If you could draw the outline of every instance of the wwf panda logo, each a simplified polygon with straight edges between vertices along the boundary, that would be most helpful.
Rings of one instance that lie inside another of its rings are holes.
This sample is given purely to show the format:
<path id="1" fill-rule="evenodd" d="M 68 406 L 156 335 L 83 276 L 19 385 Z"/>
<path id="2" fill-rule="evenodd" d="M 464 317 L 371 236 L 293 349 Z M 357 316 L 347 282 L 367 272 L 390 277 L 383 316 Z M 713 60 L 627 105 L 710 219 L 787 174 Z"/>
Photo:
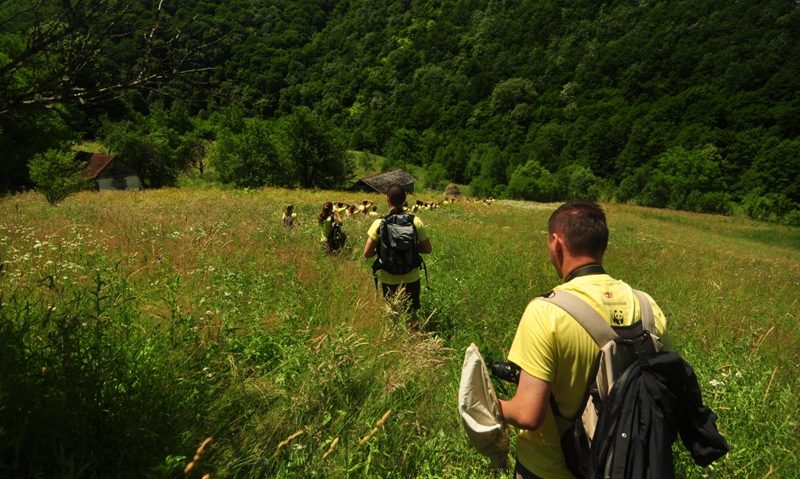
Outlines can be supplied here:
<path id="1" fill-rule="evenodd" d="M 624 315 L 623 317 L 623 312 L 620 310 L 614 310 L 612 318 L 613 323 L 617 325 L 621 325 L 623 323 Z"/>

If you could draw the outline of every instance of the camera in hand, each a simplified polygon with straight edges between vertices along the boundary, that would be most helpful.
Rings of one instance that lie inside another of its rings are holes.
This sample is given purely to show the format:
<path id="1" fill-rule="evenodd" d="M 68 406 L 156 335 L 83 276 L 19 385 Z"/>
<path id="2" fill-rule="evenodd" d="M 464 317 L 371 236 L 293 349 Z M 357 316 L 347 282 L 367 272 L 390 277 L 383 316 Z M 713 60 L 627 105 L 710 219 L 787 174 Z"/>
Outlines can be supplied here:
<path id="1" fill-rule="evenodd" d="M 502 380 L 516 384 L 518 385 L 521 367 L 512 362 L 498 362 L 492 364 L 491 367 L 492 374 L 496 377 Z"/>

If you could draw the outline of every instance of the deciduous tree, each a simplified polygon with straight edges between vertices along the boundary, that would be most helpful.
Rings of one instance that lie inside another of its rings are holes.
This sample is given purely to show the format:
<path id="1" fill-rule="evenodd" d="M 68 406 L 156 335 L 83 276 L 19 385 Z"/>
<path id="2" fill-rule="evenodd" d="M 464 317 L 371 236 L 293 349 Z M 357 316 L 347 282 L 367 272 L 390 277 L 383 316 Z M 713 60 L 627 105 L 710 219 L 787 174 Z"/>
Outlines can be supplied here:
<path id="1" fill-rule="evenodd" d="M 299 107 L 292 113 L 285 125 L 286 155 L 295 173 L 295 178 L 299 186 L 306 188 L 325 188 L 332 189 L 342 187 L 346 181 L 352 177 L 352 164 L 350 159 L 346 154 L 346 149 L 344 143 L 335 133 L 333 128 L 307 108 Z"/>
<path id="2" fill-rule="evenodd" d="M 36 187 L 36 190 L 44 194 L 47 200 L 51 205 L 55 205 L 71 194 L 84 189 L 88 189 L 91 185 L 91 181 L 86 175 L 86 164 L 78 160 L 73 152 L 54 149 L 50 149 L 43 153 L 36 154 L 29 164 L 30 176 Z"/>
<path id="3" fill-rule="evenodd" d="M 294 183 L 291 173 L 291 169 L 286 163 L 275 146 L 273 125 L 265 120 L 249 118 L 244 120 L 243 129 L 239 134 L 225 130 L 219 135 L 211 154 L 211 161 L 223 182 L 234 184 L 241 187 L 284 186 L 290 186 Z"/>

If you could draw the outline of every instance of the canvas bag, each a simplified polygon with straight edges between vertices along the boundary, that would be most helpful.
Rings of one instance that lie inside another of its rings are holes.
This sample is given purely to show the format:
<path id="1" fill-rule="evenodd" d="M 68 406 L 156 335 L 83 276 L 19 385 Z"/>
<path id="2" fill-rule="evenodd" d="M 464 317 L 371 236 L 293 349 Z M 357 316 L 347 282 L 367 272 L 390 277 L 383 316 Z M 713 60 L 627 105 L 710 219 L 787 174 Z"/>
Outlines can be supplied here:
<path id="1" fill-rule="evenodd" d="M 501 418 L 499 403 L 490 376 L 480 352 L 475 344 L 470 344 L 465 353 L 458 395 L 458 408 L 462 423 L 469 439 L 478 452 L 490 458 L 495 467 L 501 468 L 506 466 L 509 449 L 509 440 L 505 425 Z"/>

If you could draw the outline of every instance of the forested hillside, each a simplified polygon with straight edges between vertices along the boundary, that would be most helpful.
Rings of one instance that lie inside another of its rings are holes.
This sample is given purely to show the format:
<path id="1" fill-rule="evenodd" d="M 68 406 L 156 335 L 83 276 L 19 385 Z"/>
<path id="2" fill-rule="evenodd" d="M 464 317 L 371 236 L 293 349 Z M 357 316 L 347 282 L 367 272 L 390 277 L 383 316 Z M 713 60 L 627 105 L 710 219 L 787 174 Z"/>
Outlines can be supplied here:
<path id="1" fill-rule="evenodd" d="M 469 184 L 473 195 L 548 200 L 586 197 L 689 210 L 728 213 L 740 210 L 756 218 L 800 224 L 800 4 L 791 1 L 721 2 L 707 0 L 592 2 L 514 1 L 261 1 L 137 2 L 122 14 L 121 1 L 43 2 L 0 2 L 0 116 L 3 189 L 14 190 L 29 184 L 26 165 L 35 153 L 68 140 L 98 138 L 150 173 L 145 185 L 173 184 L 181 171 L 211 162 L 222 180 L 246 186 L 273 185 L 331 187 L 344 185 L 352 166 L 342 159 L 344 149 L 368 151 L 388 157 L 386 167 L 408 163 L 424 167 L 426 185 L 439 189 L 449 182 Z M 48 18 L 59 18 L 65 34 L 37 51 L 25 50 L 48 32 Z M 73 93 L 118 85 L 99 98 L 80 97 Z M 335 171 L 320 182 L 308 173 L 323 171 L 332 164 Z M 40 85 L 57 78 L 60 87 L 42 94 Z M 92 48 L 77 48 L 85 38 L 95 39 Z M 102 29 L 115 15 L 122 16 L 112 28 Z"/>

